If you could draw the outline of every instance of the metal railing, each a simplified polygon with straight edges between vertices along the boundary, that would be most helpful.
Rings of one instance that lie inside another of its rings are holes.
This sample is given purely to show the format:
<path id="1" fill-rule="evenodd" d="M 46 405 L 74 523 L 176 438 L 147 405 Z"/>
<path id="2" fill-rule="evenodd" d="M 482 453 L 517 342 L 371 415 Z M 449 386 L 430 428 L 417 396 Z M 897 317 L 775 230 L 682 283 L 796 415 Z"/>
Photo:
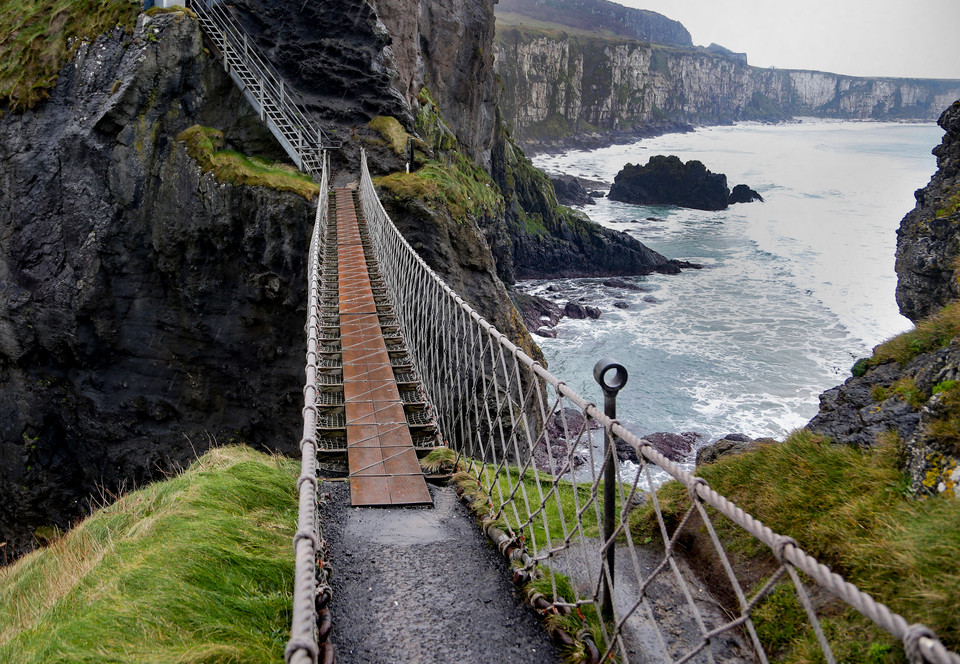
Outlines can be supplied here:
<path id="1" fill-rule="evenodd" d="M 614 655 L 625 661 L 706 662 L 744 658 L 767 663 L 768 655 L 756 628 L 757 610 L 775 593 L 790 592 L 805 618 L 807 637 L 829 664 L 836 660 L 821 621 L 821 592 L 812 596 L 808 584 L 829 592 L 903 642 L 909 661 L 960 664 L 960 656 L 947 650 L 928 628 L 907 621 L 806 554 L 791 538 L 779 535 L 657 451 L 555 377 L 485 320 L 431 270 L 400 234 L 381 206 L 363 154 L 361 160 L 360 201 L 375 251 L 406 340 L 446 441 L 456 451 L 471 483 L 466 492 L 485 517 L 486 531 L 497 536 L 501 551 L 510 550 L 518 573 L 535 580 L 541 598 L 559 621 L 582 618 L 584 642 L 602 662 Z M 730 614 L 711 607 L 684 569 L 677 542 L 701 528 L 737 606 Z M 718 513 L 768 547 L 778 564 L 760 580 L 741 581 L 714 527 Z M 686 486 L 691 504 L 674 527 L 662 513 L 651 469 L 655 465 Z M 639 472 L 626 474 L 614 456 L 617 437 L 637 453 Z M 668 586 L 687 619 L 687 630 L 677 630 L 675 608 L 663 609 L 663 588 Z M 654 527 L 640 532 L 632 519 L 642 501 L 649 503 Z M 613 511 L 605 505 L 604 466 L 614 474 Z M 659 552 L 652 551 L 647 538 L 659 541 Z M 614 578 L 613 551 L 618 559 Z"/>
<path id="2" fill-rule="evenodd" d="M 189 5 L 197 15 L 201 28 L 222 56 L 224 67 L 254 109 L 298 167 L 319 180 L 323 162 L 324 149 L 340 147 L 340 143 L 332 140 L 304 109 L 304 105 L 298 93 L 288 85 L 245 32 L 228 7 L 216 0 L 193 0 Z"/>

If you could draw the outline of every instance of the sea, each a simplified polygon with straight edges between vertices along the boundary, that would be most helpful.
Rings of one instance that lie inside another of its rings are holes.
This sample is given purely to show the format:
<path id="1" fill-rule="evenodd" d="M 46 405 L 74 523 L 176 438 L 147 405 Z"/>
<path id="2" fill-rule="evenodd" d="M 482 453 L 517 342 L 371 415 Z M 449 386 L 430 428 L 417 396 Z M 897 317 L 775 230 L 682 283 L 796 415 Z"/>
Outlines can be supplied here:
<path id="1" fill-rule="evenodd" d="M 571 299 L 600 308 L 599 320 L 563 319 L 556 327 L 557 338 L 537 338 L 552 372 L 586 397 L 601 404 L 601 394 L 592 376 L 593 365 L 602 358 L 616 359 L 630 375 L 618 399 L 618 416 L 627 428 L 642 436 L 654 432 L 699 432 L 704 444 L 730 433 L 782 439 L 792 430 L 805 425 L 818 410 L 819 394 L 849 378 L 851 365 L 878 343 L 911 327 L 896 307 L 894 259 L 898 222 L 915 205 L 914 191 L 924 186 L 937 168 L 931 150 L 942 140 L 942 130 L 933 123 L 880 123 L 802 119 L 796 123 L 771 125 L 747 123 L 666 135 L 602 149 L 538 155 L 533 162 L 549 174 L 567 174 L 608 186 L 625 163 L 645 163 L 654 154 L 701 160 L 710 171 L 727 175 L 729 187 L 743 182 L 760 193 L 766 201 L 735 205 L 719 212 L 620 203 L 604 198 L 581 209 L 600 225 L 627 232 L 665 256 L 703 265 L 679 274 L 628 278 L 643 289 L 638 291 L 604 286 L 601 279 L 558 279 L 520 282 L 520 290 L 554 299 L 561 307 Z"/>

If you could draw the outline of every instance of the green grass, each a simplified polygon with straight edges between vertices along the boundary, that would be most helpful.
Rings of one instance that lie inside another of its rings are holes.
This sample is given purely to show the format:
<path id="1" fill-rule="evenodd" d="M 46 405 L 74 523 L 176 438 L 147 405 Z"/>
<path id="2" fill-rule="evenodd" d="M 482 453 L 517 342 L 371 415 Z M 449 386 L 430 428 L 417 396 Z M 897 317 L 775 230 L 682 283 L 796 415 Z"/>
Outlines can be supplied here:
<path id="1" fill-rule="evenodd" d="M 407 142 L 410 137 L 397 119 L 391 116 L 376 116 L 367 124 L 370 128 L 378 132 L 389 147 L 398 155 L 403 155 L 407 147 Z"/>
<path id="2" fill-rule="evenodd" d="M 767 446 L 702 467 L 698 472 L 712 487 L 776 531 L 795 538 L 806 551 L 913 622 L 921 622 L 934 629 L 950 648 L 960 648 L 960 530 L 960 501 L 946 495 L 914 500 L 906 489 L 908 482 L 899 469 L 899 442 L 891 435 L 872 451 L 834 445 L 806 430 L 793 433 L 783 444 Z M 812 635 L 784 633 L 791 611 L 771 611 L 773 623 L 767 630 L 783 661 L 817 661 L 808 657 Z M 772 563 L 772 557 L 767 548 L 720 516 L 714 521 L 728 548 L 741 563 Z M 858 644 L 884 638 L 870 624 L 844 609 L 835 608 L 827 612 L 830 628 L 838 642 Z M 690 504 L 684 487 L 672 481 L 659 490 L 659 498 L 671 531 Z M 634 531 L 641 539 L 657 528 L 651 507 L 647 506 L 635 512 Z M 881 660 L 872 659 L 878 652 L 851 652 L 849 662 L 902 661 L 902 648 L 893 645 Z"/>
<path id="3" fill-rule="evenodd" d="M 503 213 L 503 199 L 498 188 L 486 172 L 474 165 L 469 159 L 457 152 L 450 152 L 450 165 L 431 159 L 416 171 L 409 173 L 397 172 L 374 180 L 376 184 L 400 199 L 420 199 L 433 208 L 446 208 L 453 219 L 460 223 L 465 223 L 469 217 L 495 216 Z"/>
<path id="4" fill-rule="evenodd" d="M 300 172 L 291 165 L 277 163 L 258 157 L 250 157 L 231 150 L 222 150 L 224 139 L 222 132 L 211 128 L 195 125 L 178 134 L 177 139 L 186 144 L 188 152 L 198 163 L 204 172 L 212 172 L 216 178 L 223 182 L 267 187 L 280 191 L 290 191 L 310 200 L 319 195 L 319 186 L 307 175 Z"/>
<path id="5" fill-rule="evenodd" d="M 914 329 L 899 335 L 877 346 L 868 362 L 872 367 L 886 362 L 895 361 L 903 365 L 921 354 L 949 346 L 954 337 L 960 335 L 960 300 L 947 305 L 939 312 L 919 322 Z"/>
<path id="6" fill-rule="evenodd" d="M 137 0 L 1 0 L 0 5 L 0 103 L 16 110 L 24 110 L 49 97 L 50 90 L 56 83 L 59 71 L 82 42 L 91 40 L 119 25 L 131 34 L 142 3 Z"/>
<path id="7" fill-rule="evenodd" d="M 145 487 L 100 510 L 49 546 L 0 571 L 0 661 L 12 664 L 60 662 L 100 662 L 198 664 L 281 661 L 289 627 L 293 566 L 291 543 L 297 520 L 296 462 L 260 454 L 248 448 L 232 447 L 210 451 L 179 476 Z"/>

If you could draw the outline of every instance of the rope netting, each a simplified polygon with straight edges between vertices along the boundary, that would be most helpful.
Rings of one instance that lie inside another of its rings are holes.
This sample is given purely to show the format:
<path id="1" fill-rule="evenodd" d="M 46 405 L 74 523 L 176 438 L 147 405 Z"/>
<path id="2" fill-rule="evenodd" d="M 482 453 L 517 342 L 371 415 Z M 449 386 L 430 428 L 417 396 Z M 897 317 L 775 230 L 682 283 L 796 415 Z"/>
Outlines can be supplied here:
<path id="1" fill-rule="evenodd" d="M 578 624 L 582 643 L 602 660 L 614 655 L 624 661 L 712 662 L 737 660 L 766 662 L 774 652 L 763 632 L 763 617 L 789 593 L 800 617 L 796 629 L 824 662 L 834 663 L 835 640 L 824 614 L 836 610 L 835 596 L 902 642 L 910 662 L 960 663 L 926 626 L 911 624 L 804 552 L 791 538 L 777 534 L 612 419 L 538 364 L 482 317 L 436 275 L 398 232 L 379 201 L 364 154 L 361 159 L 360 202 L 374 248 L 410 353 L 445 440 L 456 453 L 474 505 L 482 504 L 488 533 L 503 533 L 500 550 L 511 550 L 515 572 L 532 581 L 527 587 L 549 603 L 550 620 L 565 627 Z M 733 523 L 769 548 L 775 561 L 764 574 L 743 570 L 717 533 Z M 678 547 L 696 537 L 699 557 L 713 560 L 714 586 L 723 585 L 728 599 L 722 607 L 698 581 Z M 666 516 L 657 496 L 656 467 L 687 487 L 691 503 L 680 518 Z M 603 467 L 612 457 L 616 478 L 613 535 L 604 538 Z M 615 458 L 617 437 L 633 449 L 639 462 L 637 472 L 624 470 Z M 604 608 L 605 588 L 615 588 Z"/>

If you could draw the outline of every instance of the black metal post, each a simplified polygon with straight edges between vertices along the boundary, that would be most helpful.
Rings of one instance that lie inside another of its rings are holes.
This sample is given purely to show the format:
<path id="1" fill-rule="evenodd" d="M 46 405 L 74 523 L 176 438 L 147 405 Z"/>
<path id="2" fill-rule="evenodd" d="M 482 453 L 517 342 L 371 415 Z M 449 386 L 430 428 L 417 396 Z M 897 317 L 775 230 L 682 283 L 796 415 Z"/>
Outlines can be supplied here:
<path id="1" fill-rule="evenodd" d="M 617 458 L 612 430 L 605 431 L 604 464 L 604 541 L 609 542 L 615 530 L 616 520 L 616 488 L 617 480 L 616 466 Z M 626 384 L 629 375 L 623 366 L 611 359 L 606 358 L 599 361 L 594 368 L 594 377 L 604 392 L 604 414 L 611 419 L 616 419 L 616 398 L 618 393 Z M 609 576 L 603 575 L 603 598 L 602 611 L 605 617 L 613 617 L 613 593 L 615 577 L 615 547 L 611 541 L 605 555 Z"/>

